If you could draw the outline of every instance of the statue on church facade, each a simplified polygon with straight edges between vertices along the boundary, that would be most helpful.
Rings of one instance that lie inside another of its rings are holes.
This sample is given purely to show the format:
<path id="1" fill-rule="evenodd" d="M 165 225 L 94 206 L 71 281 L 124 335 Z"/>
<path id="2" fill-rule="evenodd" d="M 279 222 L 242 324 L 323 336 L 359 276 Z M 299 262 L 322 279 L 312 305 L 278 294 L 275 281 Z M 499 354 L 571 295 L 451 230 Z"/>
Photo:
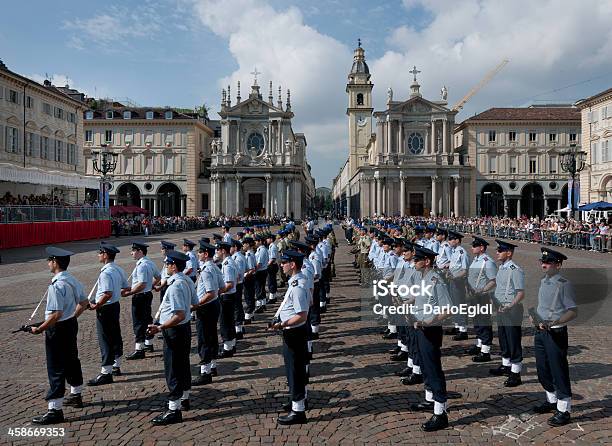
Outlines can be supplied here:
<path id="1" fill-rule="evenodd" d="M 387 94 L 387 103 L 389 103 L 393 101 L 393 91 L 391 87 L 388 87 Z"/>

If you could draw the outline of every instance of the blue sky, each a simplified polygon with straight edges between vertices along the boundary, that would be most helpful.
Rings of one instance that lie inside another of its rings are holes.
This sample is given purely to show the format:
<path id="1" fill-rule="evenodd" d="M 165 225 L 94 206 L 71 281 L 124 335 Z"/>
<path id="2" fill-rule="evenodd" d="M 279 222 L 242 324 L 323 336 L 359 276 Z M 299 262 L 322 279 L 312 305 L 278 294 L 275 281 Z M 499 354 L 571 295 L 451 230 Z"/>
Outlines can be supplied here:
<path id="1" fill-rule="evenodd" d="M 243 97 L 248 90 L 254 65 L 262 72 L 260 83 L 291 88 L 295 131 L 307 134 L 309 157 L 318 186 L 328 186 L 347 158 L 346 100 L 344 87 L 357 37 L 361 37 L 373 78 L 375 109 L 382 109 L 389 85 L 394 89 L 396 99 L 406 97 L 411 78 L 407 71 L 415 64 L 422 72 L 419 77 L 424 96 L 435 100 L 442 85 L 448 86 L 450 104 L 459 100 L 484 74 L 507 56 L 511 62 L 492 82 L 468 103 L 458 120 L 494 106 L 522 106 L 538 101 L 572 102 L 612 86 L 612 3 L 604 0 L 544 0 L 536 4 L 530 1 L 410 0 L 378 2 L 357 0 L 312 1 L 246 0 L 73 1 L 74 0 L 7 2 L 0 17 L 0 57 L 11 70 L 41 80 L 49 73 L 57 85 L 67 82 L 90 95 L 130 99 L 141 105 L 166 105 L 192 107 L 203 102 L 212 107 L 211 117 L 216 118 L 221 88 L 231 82 L 234 96 L 236 80 L 242 81 Z"/>

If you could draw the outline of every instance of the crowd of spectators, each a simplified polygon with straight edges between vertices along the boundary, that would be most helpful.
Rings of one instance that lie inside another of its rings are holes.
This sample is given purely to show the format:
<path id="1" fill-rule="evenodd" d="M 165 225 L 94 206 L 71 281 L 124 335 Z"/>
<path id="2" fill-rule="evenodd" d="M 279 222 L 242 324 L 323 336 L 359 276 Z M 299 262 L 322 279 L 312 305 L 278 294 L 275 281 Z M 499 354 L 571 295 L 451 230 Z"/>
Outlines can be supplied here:
<path id="1" fill-rule="evenodd" d="M 23 195 L 19 194 L 15 197 L 8 190 L 4 195 L 0 197 L 0 206 L 36 206 L 59 207 L 75 206 L 69 203 L 67 203 L 61 195 L 46 194 L 38 195 L 31 194 L 29 195 Z M 98 206 L 97 200 L 87 200 L 77 206 Z"/>

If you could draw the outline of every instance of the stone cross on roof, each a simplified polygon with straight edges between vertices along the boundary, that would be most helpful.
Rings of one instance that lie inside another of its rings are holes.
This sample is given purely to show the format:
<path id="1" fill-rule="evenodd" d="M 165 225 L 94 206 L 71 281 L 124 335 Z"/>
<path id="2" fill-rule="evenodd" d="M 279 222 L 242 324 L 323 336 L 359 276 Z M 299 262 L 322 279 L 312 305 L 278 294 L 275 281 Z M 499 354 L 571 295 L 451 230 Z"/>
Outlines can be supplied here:
<path id="1" fill-rule="evenodd" d="M 417 74 L 421 72 L 422 71 L 417 70 L 415 65 L 414 67 L 413 65 L 413 70 L 409 71 L 409 73 L 413 74 L 414 78 L 414 82 L 416 82 L 417 81 L 416 76 Z"/>
<path id="2" fill-rule="evenodd" d="M 255 67 L 254 71 L 249 74 L 252 74 L 254 77 L 254 85 L 258 85 L 257 82 L 257 77 L 259 74 L 263 74 L 260 72 L 259 73 L 256 67 Z"/>

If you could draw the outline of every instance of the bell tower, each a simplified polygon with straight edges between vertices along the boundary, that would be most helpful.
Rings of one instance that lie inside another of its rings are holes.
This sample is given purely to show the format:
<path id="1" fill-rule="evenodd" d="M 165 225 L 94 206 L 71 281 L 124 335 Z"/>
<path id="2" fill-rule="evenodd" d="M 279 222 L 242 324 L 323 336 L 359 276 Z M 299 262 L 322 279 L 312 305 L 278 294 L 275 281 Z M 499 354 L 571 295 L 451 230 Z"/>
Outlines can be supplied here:
<path id="1" fill-rule="evenodd" d="M 370 79 L 370 75 L 368 66 L 365 60 L 365 52 L 361 45 L 361 40 L 358 38 L 358 45 L 354 52 L 354 59 L 350 73 L 348 75 L 348 82 L 346 88 L 346 92 L 348 96 L 348 101 L 347 114 L 349 122 L 349 169 L 350 177 L 352 177 L 360 166 L 364 164 L 362 157 L 366 155 L 366 147 L 370 139 L 372 131 L 372 91 L 373 85 Z"/>

